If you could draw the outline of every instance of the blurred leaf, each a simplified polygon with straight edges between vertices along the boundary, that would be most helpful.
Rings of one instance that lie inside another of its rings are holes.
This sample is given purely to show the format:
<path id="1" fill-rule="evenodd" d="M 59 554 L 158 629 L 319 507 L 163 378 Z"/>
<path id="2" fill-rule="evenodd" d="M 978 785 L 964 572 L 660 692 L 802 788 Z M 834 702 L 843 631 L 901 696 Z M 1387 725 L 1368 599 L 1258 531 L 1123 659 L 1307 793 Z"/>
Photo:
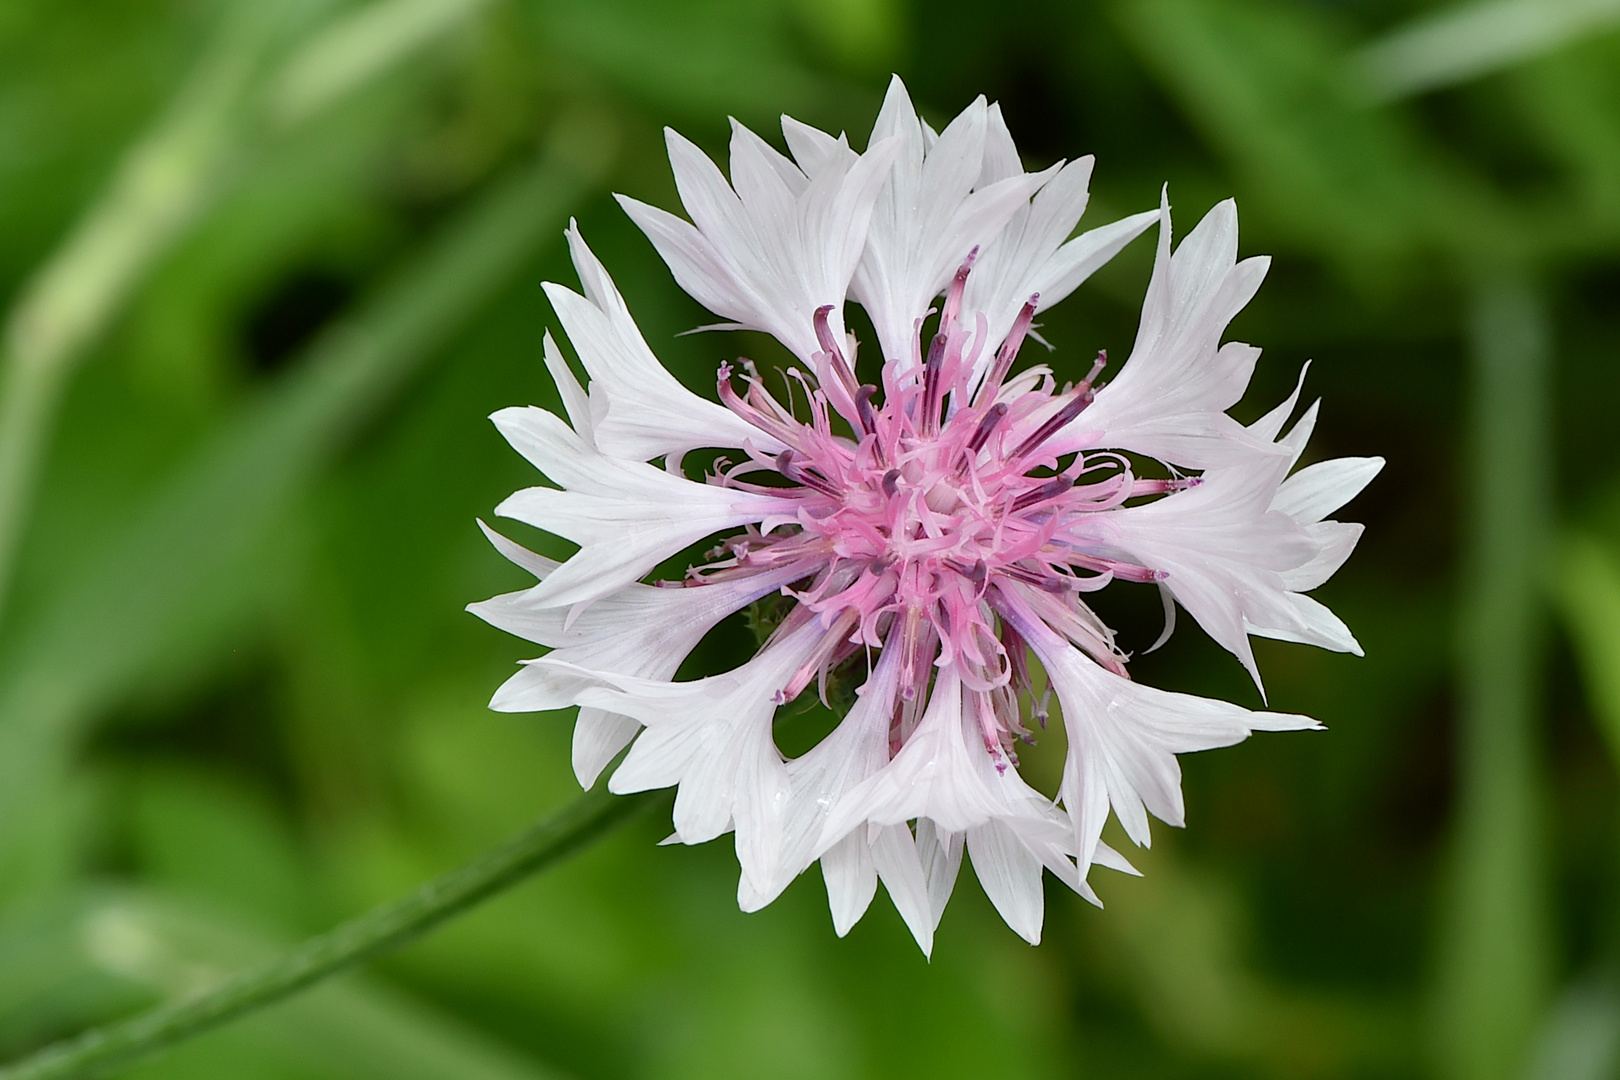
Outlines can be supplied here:
<path id="1" fill-rule="evenodd" d="M 1144 872 L 1143 878 L 1109 883 L 1107 917 L 1097 921 L 1096 934 L 1109 947 L 1098 963 L 1108 977 L 1124 987 L 1164 1042 L 1203 1057 L 1237 1064 L 1245 1074 L 1290 1077 L 1380 1075 L 1410 1054 L 1419 1034 L 1411 1016 L 1391 1001 L 1373 1006 L 1271 981 L 1254 971 L 1244 955 L 1247 945 L 1241 898 L 1212 872 L 1188 866 L 1169 843 L 1132 853 L 1132 859 Z"/>
<path id="2" fill-rule="evenodd" d="M 1320 7 L 1266 0 L 1143 0 L 1117 5 L 1115 11 L 1135 47 L 1192 118 L 1232 162 L 1258 200 L 1245 204 L 1285 229 L 1291 240 L 1366 278 L 1389 276 L 1391 263 L 1426 247 L 1470 247 L 1498 242 L 1504 225 L 1483 192 L 1440 166 L 1428 148 L 1391 112 L 1362 108 L 1350 98 L 1337 72 L 1348 34 L 1336 29 Z"/>
<path id="3" fill-rule="evenodd" d="M 151 990 L 118 976 L 112 976 L 92 962 L 83 945 L 82 918 L 95 902 L 88 892 L 52 892 L 37 897 L 28 906 L 8 912 L 0 922 L 0 1059 L 7 1062 L 45 1043 L 72 1034 L 107 1017 L 128 1013 L 151 1003 Z"/>
<path id="4" fill-rule="evenodd" d="M 226 424 L 155 498 L 129 534 L 109 543 L 104 556 L 67 582 L 0 662 L 0 736 L 8 749 L 0 764 L 0 864 L 6 867 L 0 888 L 14 895 L 30 878 L 18 864 L 17 844 L 39 826 L 35 803 L 58 784 L 65 758 L 93 713 L 122 694 L 207 662 L 258 604 L 278 562 L 278 523 L 301 488 L 479 306 L 522 265 L 586 181 L 569 159 L 551 153 L 499 184 L 354 317 L 325 336 L 300 368 Z"/>
<path id="5" fill-rule="evenodd" d="M 1515 71 L 1511 79 L 1517 102 L 1541 147 L 1570 173 L 1572 193 L 1579 199 L 1564 228 L 1570 233 L 1564 245 L 1576 252 L 1611 250 L 1620 227 L 1620 33 L 1593 39 Z"/>
<path id="6" fill-rule="evenodd" d="M 822 43 L 836 58 L 849 66 L 881 76 L 892 66 L 904 49 L 907 12 L 899 0 L 798 0 L 799 22 L 811 35 Z"/>
<path id="7" fill-rule="evenodd" d="M 1620 995 L 1607 981 L 1586 981 L 1571 987 L 1550 1011 L 1526 1074 L 1527 1080 L 1610 1080 L 1620 1066 Z"/>
<path id="8" fill-rule="evenodd" d="M 269 86 L 267 111 L 273 123 L 282 126 L 295 125 L 463 23 L 488 0 L 375 0 L 335 21 L 305 43 L 290 57 Z"/>
<path id="9" fill-rule="evenodd" d="M 157 122 L 127 152 L 103 196 L 93 204 L 10 306 L 0 350 L 0 611 L 4 610 L 17 546 L 28 518 L 41 459 L 49 440 L 61 391 L 88 345 L 96 339 L 152 265 L 206 206 L 226 167 L 241 149 L 242 110 L 261 70 L 307 5 L 243 5 L 229 10 L 217 39 Z"/>
<path id="10" fill-rule="evenodd" d="M 1371 97 L 1385 101 L 1461 82 L 1545 53 L 1587 34 L 1602 32 L 1620 21 L 1620 0 L 1478 0 L 1426 15 L 1363 47 L 1352 59 L 1354 73 Z"/>
<path id="11" fill-rule="evenodd" d="M 202 772 L 169 768 L 144 770 L 134 777 L 133 821 L 135 851 L 144 874 L 168 887 L 200 897 L 224 909 L 239 912 L 260 924 L 294 930 L 310 926 L 307 873 L 289 829 L 270 806 L 239 781 Z"/>
<path id="12" fill-rule="evenodd" d="M 1620 560 L 1613 546 L 1583 531 L 1570 530 L 1565 536 L 1555 579 L 1555 595 L 1578 658 L 1595 717 L 1615 759 L 1620 765 Z"/>
<path id="13" fill-rule="evenodd" d="M 409 56 L 474 10 L 477 4 L 436 0 L 375 0 L 364 13 L 339 22 L 312 40 L 280 71 L 273 67 L 330 0 L 298 0 L 292 3 L 241 2 L 228 6 L 217 39 L 156 123 L 130 146 L 108 186 L 14 300 L 5 325 L 0 360 L 0 612 L 8 597 L 16 548 L 29 518 L 40 461 L 49 440 L 61 391 L 85 353 L 173 244 L 202 216 L 268 133 L 292 126 Z M 312 74 L 311 64 L 319 64 L 325 81 Z"/>
<path id="14" fill-rule="evenodd" d="M 802 64 L 795 55 L 785 0 L 675 0 L 651 4 L 633 0 L 531 0 L 530 6 L 542 26 L 549 45 L 590 65 L 633 93 L 712 124 L 729 112 L 754 122 L 770 122 L 783 110 L 811 116 L 823 110 L 834 88 L 827 79 Z"/>

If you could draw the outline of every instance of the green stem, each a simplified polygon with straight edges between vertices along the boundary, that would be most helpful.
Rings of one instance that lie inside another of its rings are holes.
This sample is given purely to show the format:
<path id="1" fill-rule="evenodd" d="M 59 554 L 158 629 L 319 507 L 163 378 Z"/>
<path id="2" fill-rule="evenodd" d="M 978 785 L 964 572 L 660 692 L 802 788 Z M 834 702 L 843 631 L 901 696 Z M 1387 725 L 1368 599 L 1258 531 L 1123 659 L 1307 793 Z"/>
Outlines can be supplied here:
<path id="1" fill-rule="evenodd" d="M 407 944 L 448 920 L 602 836 L 661 801 L 661 792 L 616 797 L 601 790 L 590 792 L 499 847 L 426 884 L 407 897 L 374 910 L 307 941 L 285 955 L 247 969 L 206 990 L 49 1047 L 0 1071 L 0 1080 L 66 1080 L 105 1075 L 164 1048 L 290 996 L 344 970 Z"/>
<path id="2" fill-rule="evenodd" d="M 1550 349 L 1545 302 L 1531 281 L 1507 275 L 1483 285 L 1475 295 L 1471 333 L 1475 378 L 1469 472 L 1472 478 L 1471 549 L 1465 564 L 1461 635 L 1459 759 L 1456 864 L 1442 932 L 1440 1043 L 1442 1074 L 1452 1080 L 1510 1080 L 1523 1075 L 1527 1049 L 1547 1001 L 1552 966 L 1540 823 L 1537 740 L 1546 568 L 1550 560 L 1551 483 Z"/>

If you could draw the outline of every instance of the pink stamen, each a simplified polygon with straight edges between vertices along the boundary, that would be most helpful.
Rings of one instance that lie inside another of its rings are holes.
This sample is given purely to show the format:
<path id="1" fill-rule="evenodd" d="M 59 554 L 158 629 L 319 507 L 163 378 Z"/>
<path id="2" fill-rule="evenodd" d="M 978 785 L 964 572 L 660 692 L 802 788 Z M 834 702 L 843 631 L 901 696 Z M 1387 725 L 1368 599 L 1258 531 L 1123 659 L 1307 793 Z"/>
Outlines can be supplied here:
<path id="1" fill-rule="evenodd" d="M 1131 496 L 1161 495 L 1178 492 L 1199 486 L 1203 481 L 1202 476 L 1160 480 L 1134 480 L 1131 489 Z"/>
<path id="2" fill-rule="evenodd" d="M 1016 318 L 998 353 L 993 367 L 975 396 L 974 405 L 983 401 L 993 401 L 1008 373 L 1032 324 L 1039 300 L 1039 292 L 1030 296 Z"/>
<path id="3" fill-rule="evenodd" d="M 971 403 L 963 404 L 989 329 L 984 315 L 961 310 L 974 259 L 970 254 L 949 286 L 936 335 L 917 346 L 913 368 L 885 364 L 879 388 L 859 384 L 831 322 L 832 305 L 815 312 L 815 374 L 789 370 L 792 410 L 770 395 L 753 366 L 744 362 L 745 392 L 732 387 L 732 365 L 719 368 L 720 397 L 725 406 L 779 441 L 782 449 L 768 453 L 750 447 L 743 463 L 718 465 L 711 482 L 782 499 L 783 516 L 726 541 L 688 579 L 695 586 L 769 573 L 797 603 L 784 627 L 818 619 L 826 629 L 815 651 L 780 690 L 779 701 L 792 701 L 813 682 L 824 689 L 830 670 L 862 650 L 896 649 L 889 752 L 897 752 L 921 719 L 936 665 L 954 668 L 989 756 L 1000 770 L 1017 762 L 1013 747 L 1034 737 L 1020 718 L 1020 700 L 1027 695 L 1033 719 L 1044 727 L 1046 714 L 1028 671 L 1026 621 L 1039 620 L 1041 631 L 1070 639 L 1111 670 L 1123 673 L 1124 656 L 1079 597 L 1114 580 L 1158 583 L 1166 573 L 1116 558 L 1100 516 L 1136 497 L 1163 496 L 1197 486 L 1200 477 L 1138 481 L 1124 455 L 1081 449 L 1053 475 L 1067 438 L 1053 440 L 1089 406 L 1108 357 L 1101 352 L 1083 381 L 1058 393 L 1049 378 L 1019 381 L 1007 392 L 1010 368 L 1031 328 L 1039 297 L 1032 295 L 1015 320 Z M 749 482 L 762 469 L 779 473 L 789 487 Z M 850 421 L 854 439 L 832 427 L 832 410 Z"/>
<path id="4" fill-rule="evenodd" d="M 1009 457 L 1015 461 L 1025 458 L 1043 443 L 1077 417 L 1094 400 L 1094 395 L 1088 386 L 1077 391 L 1074 395 L 1058 412 L 1047 420 L 1016 449 Z"/>
<path id="5" fill-rule="evenodd" d="M 965 286 L 980 249 L 975 245 L 957 270 L 949 287 L 945 304 L 941 314 L 940 327 L 943 332 L 957 321 Z"/>

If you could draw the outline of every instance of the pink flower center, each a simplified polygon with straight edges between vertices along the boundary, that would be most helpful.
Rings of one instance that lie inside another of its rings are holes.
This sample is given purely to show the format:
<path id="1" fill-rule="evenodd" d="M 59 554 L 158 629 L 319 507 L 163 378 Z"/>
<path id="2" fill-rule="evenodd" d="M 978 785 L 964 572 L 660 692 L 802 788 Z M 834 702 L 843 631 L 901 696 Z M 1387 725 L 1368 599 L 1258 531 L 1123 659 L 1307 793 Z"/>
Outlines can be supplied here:
<path id="1" fill-rule="evenodd" d="M 746 393 L 736 394 L 729 364 L 719 370 L 719 394 L 728 408 L 788 448 L 772 457 L 748 447 L 749 461 L 722 469 L 713 482 L 790 498 L 795 512 L 724 542 L 715 561 L 690 573 L 693 584 L 776 570 L 790 564 L 803 569 L 798 602 L 783 629 L 819 617 L 827 631 L 822 646 L 778 695 L 785 702 L 860 649 L 900 648 L 900 698 L 890 736 L 895 751 L 915 727 L 933 666 L 955 665 L 974 705 L 986 746 L 1003 769 L 1016 739 L 1031 738 L 1019 719 L 1018 694 L 1030 691 L 1023 641 L 1013 624 L 1037 617 L 1122 675 L 1124 656 L 1078 594 L 1101 588 L 1114 578 L 1153 582 L 1164 575 L 1109 553 L 1104 515 L 1135 496 L 1165 494 L 1198 480 L 1137 480 L 1127 459 L 1113 452 L 1062 451 L 1082 422 L 1107 356 L 1102 353 L 1082 383 L 1057 390 L 1044 367 L 1007 381 L 1039 300 L 1031 296 L 996 355 L 985 360 L 986 319 L 978 314 L 970 328 L 959 310 L 971 256 L 953 282 L 925 357 L 919 348 L 909 368 L 885 364 L 882 388 L 859 384 L 822 308 L 814 318 L 819 341 L 814 376 L 795 369 L 787 374 L 805 390 L 808 418 L 801 420 L 772 396 L 746 361 Z M 779 478 L 769 487 L 743 477 L 769 471 Z"/>

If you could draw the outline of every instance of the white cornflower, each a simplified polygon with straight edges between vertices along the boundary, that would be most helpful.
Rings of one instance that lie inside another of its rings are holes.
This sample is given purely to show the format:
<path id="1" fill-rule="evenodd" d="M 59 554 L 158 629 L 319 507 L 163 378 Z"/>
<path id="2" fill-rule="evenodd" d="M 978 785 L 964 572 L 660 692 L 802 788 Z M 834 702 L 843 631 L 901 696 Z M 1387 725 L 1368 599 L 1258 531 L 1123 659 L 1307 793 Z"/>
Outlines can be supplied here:
<path id="1" fill-rule="evenodd" d="M 1220 337 L 1262 282 L 1266 259 L 1237 260 L 1236 208 L 1221 203 L 1172 251 L 1169 205 L 1070 237 L 1086 203 L 1091 158 L 1025 174 L 998 108 L 978 99 L 938 135 L 920 121 L 896 78 L 865 152 L 785 117 L 790 159 L 738 124 L 732 136 L 730 181 L 693 145 L 669 132 L 670 157 L 688 221 L 630 199 L 621 200 L 689 293 L 727 323 L 772 334 L 801 360 L 785 405 L 748 361 L 720 365 L 716 401 L 686 391 L 649 350 L 610 278 L 572 225 L 567 235 L 584 294 L 550 283 L 545 289 L 590 379 L 587 394 L 548 335 L 543 352 L 568 417 L 523 407 L 495 413 L 497 428 L 553 485 L 520 490 L 496 510 L 580 545 L 561 565 L 489 533 L 497 549 L 540 579 L 536 586 L 470 607 L 491 624 L 549 648 L 497 691 L 492 707 L 516 712 L 579 706 L 573 766 L 585 787 L 628 745 L 608 788 L 621 793 L 675 785 L 674 835 L 690 845 L 734 831 L 743 908 L 760 908 L 818 859 L 839 935 L 861 918 L 880 879 L 926 953 L 965 851 L 987 894 L 1014 931 L 1035 943 L 1043 920 L 1043 868 L 1092 901 L 1090 867 L 1135 871 L 1099 838 L 1110 809 L 1135 844 L 1149 843 L 1148 814 L 1179 826 L 1184 815 L 1176 754 L 1236 743 L 1253 731 L 1316 728 L 1314 720 L 1149 688 L 1130 680 L 1126 655 L 1082 597 L 1117 580 L 1155 585 L 1258 677 L 1248 638 L 1256 634 L 1360 653 L 1346 626 L 1308 595 L 1348 558 L 1361 527 L 1325 520 L 1378 472 L 1380 459 L 1334 459 L 1291 473 L 1315 419 L 1315 405 L 1284 434 L 1300 393 L 1248 428 L 1226 415 L 1247 387 L 1259 350 Z M 1132 354 L 1105 384 L 1103 354 L 1080 383 L 1059 387 L 1045 365 L 1013 369 L 1034 317 L 1156 221 L 1158 252 Z M 755 657 L 723 675 L 674 682 L 679 665 L 722 618 L 772 596 L 785 613 Z M 860 688 L 838 727 L 802 756 L 785 759 L 772 734 L 778 707 L 851 675 Z M 1047 721 L 1045 686 L 1056 693 L 1069 747 L 1055 800 L 1024 783 L 1015 749 Z M 842 315 L 851 298 L 871 315 L 882 360 L 878 384 L 861 384 Z M 660 562 L 711 536 L 719 542 L 681 581 L 642 582 Z M 734 451 L 701 480 L 687 478 L 680 459 L 701 446 Z"/>

